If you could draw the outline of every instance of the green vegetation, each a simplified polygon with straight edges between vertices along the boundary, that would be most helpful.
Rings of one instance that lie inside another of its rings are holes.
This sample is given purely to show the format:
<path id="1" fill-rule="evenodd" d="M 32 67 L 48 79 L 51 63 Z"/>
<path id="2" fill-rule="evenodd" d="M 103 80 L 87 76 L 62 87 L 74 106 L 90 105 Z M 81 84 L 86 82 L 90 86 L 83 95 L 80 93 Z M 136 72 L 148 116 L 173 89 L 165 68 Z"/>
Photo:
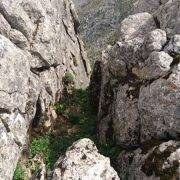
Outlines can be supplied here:
<path id="1" fill-rule="evenodd" d="M 74 78 L 75 78 L 73 74 L 69 72 L 66 72 L 66 73 L 63 80 L 65 84 L 66 83 L 67 84 L 74 83 Z"/>
<path id="2" fill-rule="evenodd" d="M 13 180 L 24 180 L 24 178 L 26 174 L 25 170 L 23 168 L 20 163 L 18 163 L 16 169 L 14 173 Z"/>
<path id="3" fill-rule="evenodd" d="M 82 138 L 89 138 L 94 141 L 99 149 L 100 153 L 113 159 L 115 159 L 120 152 L 120 149 L 109 145 L 99 145 L 96 136 L 95 127 L 96 129 L 96 116 L 93 112 L 90 105 L 88 97 L 88 90 L 84 90 L 78 89 L 80 90 L 73 90 L 72 94 L 69 94 L 68 97 L 65 97 L 57 104 L 55 106 L 56 111 L 60 119 L 63 118 L 67 119 L 67 122 L 62 122 L 58 125 L 56 127 L 60 133 L 60 135 L 54 134 L 53 131 L 49 133 L 34 139 L 30 145 L 29 163 L 37 154 L 43 157 L 48 172 L 52 170 L 53 166 L 58 159 L 60 155 L 64 153 L 69 146 L 75 141 Z M 24 171 L 18 165 L 14 177 L 22 177 L 17 180 L 21 180 L 24 175 Z M 77 127 L 76 128 L 75 132 L 69 133 L 68 132 L 69 129 L 73 129 L 73 127 Z M 38 169 L 38 165 L 33 171 L 37 172 L 39 168 Z"/>
<path id="4" fill-rule="evenodd" d="M 54 164 L 57 160 L 59 157 L 60 153 L 65 152 L 65 151 L 69 145 L 70 146 L 71 144 L 69 140 L 70 139 L 66 137 L 58 138 L 58 139 L 52 134 L 48 134 L 44 136 L 43 136 L 33 140 L 33 141 L 30 146 L 30 159 L 34 157 L 37 154 L 41 154 L 44 159 L 46 164 L 47 170 L 51 170 Z"/>

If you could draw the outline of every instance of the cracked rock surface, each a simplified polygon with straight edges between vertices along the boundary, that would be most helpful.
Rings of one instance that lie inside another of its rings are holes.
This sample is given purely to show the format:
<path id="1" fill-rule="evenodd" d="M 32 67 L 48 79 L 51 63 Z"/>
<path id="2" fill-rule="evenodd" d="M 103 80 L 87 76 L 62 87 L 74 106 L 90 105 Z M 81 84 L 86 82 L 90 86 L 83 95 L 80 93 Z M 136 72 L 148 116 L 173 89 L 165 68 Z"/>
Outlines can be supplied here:
<path id="1" fill-rule="evenodd" d="M 42 0 L 38 1 L 34 0 L 1 0 L 0 3 L 0 135 L 0 179 L 12 179 L 13 173 L 21 151 L 26 142 L 27 131 L 32 121 L 35 117 L 37 110 L 41 114 L 47 113 L 52 105 L 58 101 L 63 89 L 63 78 L 67 72 L 73 75 L 75 87 L 80 88 L 86 88 L 89 82 L 90 67 L 85 54 L 82 43 L 76 31 L 78 19 L 71 0 Z"/>

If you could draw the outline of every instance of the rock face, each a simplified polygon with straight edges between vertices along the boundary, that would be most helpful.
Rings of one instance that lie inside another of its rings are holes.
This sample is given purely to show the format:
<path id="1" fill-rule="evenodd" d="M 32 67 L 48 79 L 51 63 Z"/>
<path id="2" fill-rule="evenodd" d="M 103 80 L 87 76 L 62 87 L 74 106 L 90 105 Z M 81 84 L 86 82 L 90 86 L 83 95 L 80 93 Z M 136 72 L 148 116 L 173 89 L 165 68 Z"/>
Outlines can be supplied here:
<path id="1" fill-rule="evenodd" d="M 38 1 L 26 0 L 0 0 L 0 7 L 0 81 L 0 166 L 0 179 L 12 179 L 13 173 L 21 151 L 26 141 L 27 131 L 32 121 L 38 123 L 40 116 L 46 113 L 50 116 L 51 107 L 59 98 L 63 89 L 63 78 L 66 78 L 66 74 L 70 74 L 74 79 L 75 88 L 84 88 L 88 85 L 89 81 L 90 68 L 84 52 L 82 43 L 78 36 L 77 31 L 78 20 L 71 1 L 67 0 L 42 0 Z"/>
<path id="2" fill-rule="evenodd" d="M 180 16 L 179 12 L 180 0 L 168 1 L 151 1 L 139 0 L 134 5 L 134 10 L 135 14 L 129 16 L 121 22 L 121 28 L 119 32 L 120 36 L 119 41 L 113 46 L 108 48 L 103 52 L 102 59 L 99 64 L 94 73 L 95 78 L 97 72 L 101 72 L 101 80 L 96 83 L 96 87 L 91 87 L 91 95 L 96 94 L 99 98 L 99 107 L 97 108 L 99 121 L 98 126 L 98 136 L 101 143 L 113 143 L 128 148 L 136 148 L 135 152 L 125 153 L 120 158 L 119 162 L 120 166 L 129 163 L 128 169 L 128 179 L 160 179 L 166 171 L 170 174 L 167 178 L 178 178 L 180 172 L 176 171 L 179 165 L 179 159 L 175 163 L 170 160 L 172 156 L 178 158 L 179 146 L 179 142 L 170 142 L 170 146 L 167 152 L 159 152 L 162 147 L 167 146 L 163 144 L 159 146 L 151 145 L 147 152 L 142 152 L 144 147 L 149 142 L 169 140 L 173 139 L 178 141 L 180 133 L 180 75 L 179 71 L 180 63 L 180 34 L 179 30 Z M 123 169 L 119 168 L 120 174 L 124 173 Z M 128 162 L 123 162 L 126 157 Z M 93 95 L 92 98 L 97 99 Z M 157 167 L 159 165 L 162 167 Z"/>
<path id="3" fill-rule="evenodd" d="M 179 68 L 180 64 L 179 53 L 180 55 L 179 46 L 180 46 L 179 31 L 176 26 L 180 17 L 177 11 L 179 7 L 180 3 L 179 1 L 168 1 L 167 3 L 163 3 L 151 14 L 147 12 L 138 13 L 130 16 L 121 22 L 121 28 L 120 32 L 121 36 L 116 45 L 104 51 L 101 63 L 98 71 L 101 72 L 101 81 L 99 84 L 100 88 L 99 113 L 98 112 L 99 120 L 99 137 L 101 142 L 106 142 L 113 140 L 115 144 L 128 147 L 131 146 L 139 146 L 140 144 L 152 139 L 157 139 L 178 138 L 180 133 L 179 105 L 180 95 L 180 88 L 179 84 L 180 80 Z M 169 17 L 167 22 L 159 18 L 157 23 L 158 14 L 161 14 L 162 9 L 168 7 L 175 10 L 165 11 L 172 16 L 164 15 Z M 143 2 L 139 1 L 135 6 L 142 5 Z M 174 18 L 177 19 L 177 23 L 171 23 Z M 152 9 L 147 11 L 151 12 L 154 7 Z M 166 26 L 162 24 L 166 22 Z"/>
<path id="4" fill-rule="evenodd" d="M 137 179 L 148 180 L 172 179 L 179 179 L 180 171 L 180 163 L 179 165 L 180 157 L 180 142 L 170 141 L 161 144 L 151 149 L 143 149 L 145 150 L 140 149 L 130 152 L 123 152 L 123 153 L 119 155 L 118 160 L 119 168 L 121 173 L 121 177 L 122 179 L 128 176 L 129 180 Z"/>
<path id="5" fill-rule="evenodd" d="M 55 171 L 54 169 L 52 180 L 63 180 L 67 179 L 78 180 L 76 179 L 85 180 L 108 180 L 112 179 L 115 180 L 119 180 L 119 178 L 117 174 L 114 169 L 110 166 L 110 162 L 109 158 L 107 158 L 99 154 L 97 149 L 93 142 L 89 139 L 82 139 L 72 144 L 74 145 L 70 146 L 72 147 L 69 147 L 64 156 L 60 157 L 57 163 L 56 164 Z"/>
<path id="6" fill-rule="evenodd" d="M 131 8 L 133 4 L 133 0 L 74 0 L 72 1 L 76 4 L 78 16 L 79 16 L 81 24 L 80 28 L 80 32 L 82 35 L 88 53 L 88 57 L 90 58 L 92 64 L 101 57 L 101 53 L 103 49 L 105 49 L 107 45 L 112 44 L 113 44 L 117 41 L 118 37 L 118 31 L 120 23 L 123 19 L 125 17 L 130 13 Z"/>

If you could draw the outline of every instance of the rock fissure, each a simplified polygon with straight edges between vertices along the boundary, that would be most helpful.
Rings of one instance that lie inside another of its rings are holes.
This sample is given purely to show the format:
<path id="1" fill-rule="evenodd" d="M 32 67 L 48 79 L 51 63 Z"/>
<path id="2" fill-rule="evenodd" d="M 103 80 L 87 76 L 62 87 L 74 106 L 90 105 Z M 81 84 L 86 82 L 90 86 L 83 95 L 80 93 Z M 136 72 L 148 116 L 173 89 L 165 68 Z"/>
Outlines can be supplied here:
<path id="1" fill-rule="evenodd" d="M 85 70 L 86 73 L 89 78 L 90 74 L 90 70 L 89 69 L 91 68 L 88 68 L 87 61 L 84 57 L 83 52 L 82 45 L 78 36 L 77 37 L 77 41 L 80 49 L 80 53 L 82 60 Z"/>
<path id="2" fill-rule="evenodd" d="M 75 43 L 75 41 L 70 34 L 69 31 L 68 27 L 64 21 L 64 19 L 62 19 L 62 23 L 66 32 L 66 35 L 67 33 L 69 37 L 72 41 L 73 42 Z"/>
<path id="3" fill-rule="evenodd" d="M 2 123 L 3 123 L 3 124 L 5 128 L 8 133 L 11 132 L 11 131 L 8 124 L 7 123 L 3 118 L 0 118 Z"/>

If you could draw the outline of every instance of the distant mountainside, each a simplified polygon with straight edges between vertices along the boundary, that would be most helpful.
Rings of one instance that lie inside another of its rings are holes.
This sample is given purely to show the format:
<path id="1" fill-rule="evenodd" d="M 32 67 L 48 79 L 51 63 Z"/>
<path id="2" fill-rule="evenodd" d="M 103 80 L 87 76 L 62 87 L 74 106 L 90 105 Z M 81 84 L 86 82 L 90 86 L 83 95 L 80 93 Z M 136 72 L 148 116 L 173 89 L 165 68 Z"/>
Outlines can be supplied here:
<path id="1" fill-rule="evenodd" d="M 73 0 L 77 9 L 80 21 L 81 27 L 80 25 L 80 30 L 83 36 L 88 55 L 92 63 L 101 58 L 101 53 L 103 49 L 105 49 L 108 44 L 109 44 L 113 45 L 117 40 L 118 35 L 117 32 L 119 29 L 119 25 L 122 20 L 130 13 L 132 5 L 133 5 L 133 0 L 79 0 Z"/>

